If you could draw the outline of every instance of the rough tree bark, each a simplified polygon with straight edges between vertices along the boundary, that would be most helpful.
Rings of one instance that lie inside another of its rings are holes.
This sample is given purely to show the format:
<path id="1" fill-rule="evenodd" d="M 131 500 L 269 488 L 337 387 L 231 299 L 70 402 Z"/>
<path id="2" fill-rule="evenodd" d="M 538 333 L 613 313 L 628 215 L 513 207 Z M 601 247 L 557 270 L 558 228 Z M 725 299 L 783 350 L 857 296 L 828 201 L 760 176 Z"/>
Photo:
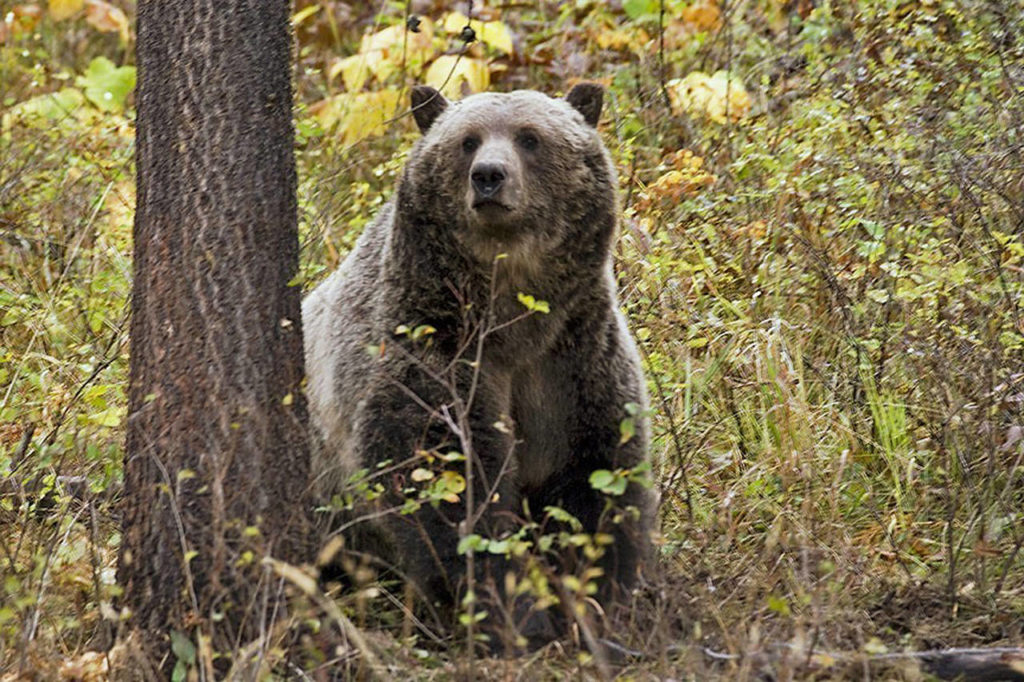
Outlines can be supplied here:
<path id="1" fill-rule="evenodd" d="M 290 286 L 298 261 L 290 67 L 289 1 L 285 0 L 142 0 L 138 6 L 137 211 L 135 216 L 129 412 L 126 449 L 123 536 L 117 574 L 133 627 L 150 647 L 166 651 L 166 634 L 175 629 L 197 642 L 196 634 L 210 635 L 214 651 L 228 651 L 257 637 L 268 622 L 280 590 L 259 562 L 265 553 L 291 562 L 302 557 L 307 539 L 304 497 L 309 482 L 306 408 L 300 385 L 303 374 L 299 286 Z"/>

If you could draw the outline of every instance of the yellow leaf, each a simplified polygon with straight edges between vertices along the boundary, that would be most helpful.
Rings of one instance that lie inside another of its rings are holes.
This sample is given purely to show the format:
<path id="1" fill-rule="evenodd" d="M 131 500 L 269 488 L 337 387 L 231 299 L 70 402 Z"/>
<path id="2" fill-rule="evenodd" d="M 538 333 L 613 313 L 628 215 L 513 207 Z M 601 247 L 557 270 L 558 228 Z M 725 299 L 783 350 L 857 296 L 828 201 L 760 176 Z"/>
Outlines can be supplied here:
<path id="1" fill-rule="evenodd" d="M 55 20 L 59 21 L 69 18 L 79 12 L 82 8 L 84 4 L 84 0 L 49 0 L 48 6 L 51 17 Z"/>
<path id="2" fill-rule="evenodd" d="M 400 46 L 403 38 L 405 27 L 400 25 L 393 25 L 375 33 L 363 36 L 360 45 L 360 53 L 366 53 L 374 51 L 390 49 L 396 45 Z"/>
<path id="3" fill-rule="evenodd" d="M 433 24 L 428 18 L 421 18 L 419 33 L 408 31 L 404 24 L 391 26 L 380 31 L 363 37 L 360 46 L 360 53 L 365 54 L 376 51 L 381 52 L 383 58 L 397 65 L 401 63 L 404 49 L 407 61 L 412 58 L 425 58 L 433 49 Z"/>
<path id="4" fill-rule="evenodd" d="M 424 82 L 440 90 L 448 97 L 452 99 L 460 99 L 463 93 L 462 86 L 464 82 L 471 92 L 480 92 L 485 90 L 489 87 L 490 75 L 487 65 L 483 60 L 454 55 L 442 55 L 431 64 L 424 77 Z"/>
<path id="5" fill-rule="evenodd" d="M 633 26 L 626 28 L 614 28 L 610 26 L 600 26 L 589 31 L 589 36 L 600 48 L 621 51 L 629 50 L 637 54 L 646 53 L 646 47 L 652 38 L 641 28 Z"/>
<path id="6" fill-rule="evenodd" d="M 594 38 L 598 46 L 603 49 L 620 49 L 628 47 L 631 39 L 631 35 L 628 31 L 620 29 L 615 30 L 611 29 L 607 29 L 599 32 Z"/>
<path id="7" fill-rule="evenodd" d="M 410 32 L 402 25 L 396 25 L 362 37 L 359 53 L 334 62 L 328 71 L 328 78 L 332 79 L 341 74 L 347 92 L 359 92 L 372 76 L 380 82 L 385 80 L 393 73 L 404 65 L 418 67 L 432 54 L 433 24 L 429 19 L 422 18 L 419 33 Z"/>
<path id="8" fill-rule="evenodd" d="M 343 144 L 350 144 L 366 137 L 383 133 L 386 129 L 386 124 L 395 114 L 399 99 L 399 92 L 393 88 L 376 92 L 344 93 L 322 100 L 310 106 L 310 113 L 314 115 L 325 129 L 336 126 Z"/>
<path id="9" fill-rule="evenodd" d="M 458 34 L 467 23 L 469 23 L 469 19 L 463 13 L 456 11 L 447 15 L 443 21 L 442 25 L 445 32 L 451 34 Z"/>
<path id="10" fill-rule="evenodd" d="M 713 29 L 718 26 L 721 13 L 716 3 L 710 0 L 702 0 L 684 8 L 681 13 L 681 17 L 683 21 L 697 31 L 705 31 Z"/>
<path id="11" fill-rule="evenodd" d="M 451 494 L 459 494 L 465 491 L 466 487 L 466 480 L 462 475 L 456 472 L 448 470 L 441 473 L 441 478 L 445 489 Z"/>
<path id="12" fill-rule="evenodd" d="M 128 42 L 130 35 L 130 29 L 129 22 L 125 14 L 121 9 L 101 0 L 85 0 L 86 14 L 86 21 L 100 32 L 119 32 L 122 42 Z"/>
<path id="13" fill-rule="evenodd" d="M 483 42 L 492 47 L 508 54 L 513 54 L 513 43 L 511 31 L 502 21 L 489 21 L 481 24 L 477 33 L 477 37 Z"/>
<path id="14" fill-rule="evenodd" d="M 727 117 L 735 121 L 740 119 L 748 113 L 751 103 L 750 98 L 741 82 L 723 70 L 709 76 L 702 72 L 694 72 L 681 79 L 674 79 L 666 83 L 672 109 L 675 114 L 688 113 L 703 114 L 715 122 L 724 123 Z"/>
<path id="15" fill-rule="evenodd" d="M 310 5 L 299 11 L 294 13 L 291 18 L 291 25 L 294 27 L 299 25 L 314 14 L 321 10 L 321 6 L 318 4 L 316 5 Z"/>
<path id="16" fill-rule="evenodd" d="M 477 39 L 491 47 L 511 55 L 514 51 L 511 31 L 503 22 L 496 20 L 484 22 L 477 20 L 470 21 L 463 13 L 455 11 L 446 16 L 442 26 L 446 33 L 458 35 L 467 24 L 474 30 Z"/>
<path id="17" fill-rule="evenodd" d="M 415 482 L 421 482 L 429 480 L 434 477 L 434 473 L 429 470 L 422 468 L 416 468 L 411 473 L 411 480 Z"/>
<path id="18" fill-rule="evenodd" d="M 346 91 L 351 92 L 357 92 L 361 90 L 368 79 L 378 65 L 382 57 L 380 52 L 373 52 L 368 54 L 357 54 L 335 61 L 328 71 L 328 79 L 333 80 L 340 72 Z"/>

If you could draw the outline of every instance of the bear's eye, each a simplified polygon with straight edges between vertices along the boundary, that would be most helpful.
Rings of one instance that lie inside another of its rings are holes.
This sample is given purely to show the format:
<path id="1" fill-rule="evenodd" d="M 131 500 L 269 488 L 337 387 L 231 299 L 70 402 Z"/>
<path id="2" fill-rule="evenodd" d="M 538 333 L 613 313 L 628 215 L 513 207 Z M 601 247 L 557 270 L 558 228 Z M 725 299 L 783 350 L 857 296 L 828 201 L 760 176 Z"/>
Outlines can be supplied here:
<path id="1" fill-rule="evenodd" d="M 538 136 L 531 131 L 522 131 L 517 137 L 517 141 L 520 146 L 529 151 L 533 151 L 538 147 L 540 142 Z"/>
<path id="2" fill-rule="evenodd" d="M 466 153 L 471 153 L 475 151 L 480 145 L 480 140 L 473 136 L 468 136 L 463 139 L 461 146 L 462 146 L 462 150 Z"/>

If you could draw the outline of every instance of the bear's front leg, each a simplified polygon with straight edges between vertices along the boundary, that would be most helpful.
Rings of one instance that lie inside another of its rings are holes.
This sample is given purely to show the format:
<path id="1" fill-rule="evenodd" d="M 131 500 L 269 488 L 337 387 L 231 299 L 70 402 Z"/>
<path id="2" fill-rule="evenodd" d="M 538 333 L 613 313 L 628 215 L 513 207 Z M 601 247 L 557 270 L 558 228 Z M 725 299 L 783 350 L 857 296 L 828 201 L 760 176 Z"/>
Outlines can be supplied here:
<path id="1" fill-rule="evenodd" d="M 552 412 L 551 401 L 559 401 L 571 407 L 560 411 L 557 426 L 564 431 L 566 438 L 558 464 L 542 483 L 531 485 L 528 494 L 530 508 L 535 515 L 548 506 L 557 506 L 577 518 L 586 534 L 603 533 L 613 536 L 597 563 L 602 570 L 599 597 L 604 604 L 613 601 L 636 583 L 639 565 L 650 556 L 650 525 L 654 504 L 641 468 L 646 465 L 649 435 L 646 392 L 635 348 L 627 334 L 614 333 L 614 326 L 603 344 L 595 346 L 591 352 L 582 352 L 574 343 L 559 350 L 547 361 L 546 374 L 545 397 L 536 408 Z M 610 471 L 615 477 L 626 476 L 627 484 L 622 492 L 615 486 L 606 486 L 604 491 L 596 489 L 590 477 L 598 470 Z M 578 571 L 583 557 L 565 556 L 566 569 Z M 628 418 L 632 428 L 623 429 L 620 424 Z"/>
<path id="2" fill-rule="evenodd" d="M 459 554 L 459 543 L 467 534 L 496 539 L 513 528 L 512 512 L 519 500 L 512 478 L 513 441 L 502 417 L 507 411 L 508 389 L 490 376 L 452 378 L 438 370 L 428 371 L 417 364 L 389 374 L 402 380 L 390 379 L 361 405 L 357 439 L 363 449 L 360 458 L 364 463 L 384 464 L 386 497 L 393 510 L 384 521 L 401 569 L 426 598 L 454 620 L 469 586 L 467 570 L 472 563 L 473 591 L 479 600 L 474 611 L 488 613 L 480 628 L 489 633 L 493 647 L 501 649 L 499 640 L 508 630 L 507 625 L 522 623 L 525 609 L 507 601 L 504 594 L 505 575 L 513 567 L 506 555 L 477 552 L 470 563 L 465 552 Z M 545 624 L 526 617 L 527 638 L 544 638 Z"/>

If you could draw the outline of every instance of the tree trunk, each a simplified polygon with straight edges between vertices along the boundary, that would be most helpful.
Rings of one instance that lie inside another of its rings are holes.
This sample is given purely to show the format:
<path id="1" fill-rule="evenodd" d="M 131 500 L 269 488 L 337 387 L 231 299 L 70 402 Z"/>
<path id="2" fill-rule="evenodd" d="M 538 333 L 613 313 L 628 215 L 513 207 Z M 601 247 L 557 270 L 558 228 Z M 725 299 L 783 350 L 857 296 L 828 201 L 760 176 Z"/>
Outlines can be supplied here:
<path id="1" fill-rule="evenodd" d="M 289 3 L 285 0 L 142 0 L 138 7 L 137 206 L 134 228 L 134 275 L 123 533 L 118 573 L 134 629 L 159 650 L 166 651 L 167 634 L 175 629 L 196 643 L 198 633 L 210 637 L 215 652 L 229 651 L 257 637 L 273 616 L 280 591 L 259 560 L 265 554 L 289 561 L 302 560 L 308 538 L 305 498 L 308 481 L 307 412 L 300 384 L 303 374 L 299 287 L 289 285 L 297 270 L 298 253 L 290 71 Z"/>

